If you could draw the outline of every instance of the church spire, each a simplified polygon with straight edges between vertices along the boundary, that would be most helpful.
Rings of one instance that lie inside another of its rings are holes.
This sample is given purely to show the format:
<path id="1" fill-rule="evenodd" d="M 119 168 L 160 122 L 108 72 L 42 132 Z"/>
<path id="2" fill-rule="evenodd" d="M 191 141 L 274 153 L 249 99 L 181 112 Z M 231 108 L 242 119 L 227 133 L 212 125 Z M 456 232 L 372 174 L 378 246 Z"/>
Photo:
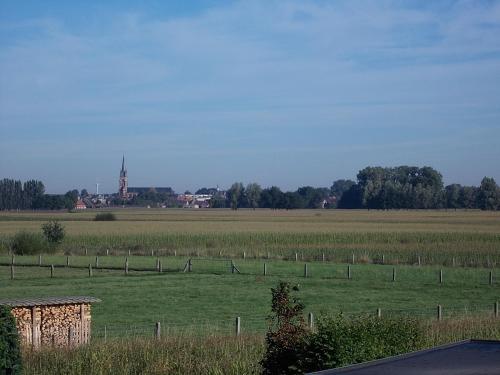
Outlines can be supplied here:
<path id="1" fill-rule="evenodd" d="M 124 172 L 125 171 L 124 164 L 124 154 L 122 160 L 122 165 L 121 172 Z"/>

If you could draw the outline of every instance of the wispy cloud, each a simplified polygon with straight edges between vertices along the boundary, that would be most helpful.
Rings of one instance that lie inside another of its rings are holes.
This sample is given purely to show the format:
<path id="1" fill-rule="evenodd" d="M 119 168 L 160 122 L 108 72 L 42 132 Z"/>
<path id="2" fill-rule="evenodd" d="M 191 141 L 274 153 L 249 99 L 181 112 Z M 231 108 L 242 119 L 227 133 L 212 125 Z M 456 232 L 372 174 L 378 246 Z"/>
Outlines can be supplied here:
<path id="1" fill-rule="evenodd" d="M 148 152 L 149 146 L 145 139 L 152 137 L 172 146 L 155 154 L 168 159 L 176 151 L 175 142 L 187 142 L 192 145 L 192 154 L 211 154 L 211 143 L 223 154 L 234 153 L 231 144 L 247 156 L 255 152 L 274 154 L 281 147 L 313 149 L 332 158 L 336 156 L 329 146 L 357 147 L 356 141 L 369 145 L 382 132 L 394 142 L 421 141 L 446 131 L 460 135 L 475 127 L 498 133 L 500 114 L 500 3 L 487 1 L 398 2 L 394 1 L 338 1 L 334 2 L 268 1 L 262 2 L 237 2 L 189 15 L 152 15 L 147 9 L 112 13 L 108 18 L 89 16 L 88 25 L 73 25 L 65 19 L 47 17 L 0 24 L 0 117 L 1 147 L 16 153 L 6 142 L 33 139 L 37 152 L 50 154 L 46 140 L 56 147 L 75 134 L 92 138 L 93 148 L 111 157 L 115 151 L 109 144 L 122 140 L 118 148 Z M 286 185 L 299 183 L 298 179 L 283 175 L 270 182 Z M 343 173 L 370 158 L 368 149 L 364 156 L 341 168 Z M 488 136 L 481 147 L 494 155 L 500 155 Z M 10 166 L 0 164 L 1 174 L 16 174 Z M 255 155 L 255 170 L 265 162 Z M 230 181 L 233 169 L 223 176 L 224 182 Z M 387 143 L 379 141 L 372 146 L 374 151 Z M 316 156 L 312 153 L 307 162 L 314 165 Z M 22 169 L 30 170 L 29 162 L 25 160 Z M 254 140 L 266 138 L 260 147 Z M 355 128 L 359 139 L 350 136 Z M 187 155 L 190 147 L 180 147 Z"/>

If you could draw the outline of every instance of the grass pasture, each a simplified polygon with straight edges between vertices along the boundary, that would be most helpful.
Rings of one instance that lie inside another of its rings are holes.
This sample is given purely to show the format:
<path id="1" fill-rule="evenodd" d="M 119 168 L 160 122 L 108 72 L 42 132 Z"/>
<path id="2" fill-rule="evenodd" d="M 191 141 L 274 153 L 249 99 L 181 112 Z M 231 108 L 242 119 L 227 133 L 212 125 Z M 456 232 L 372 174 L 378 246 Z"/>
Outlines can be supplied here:
<path id="1" fill-rule="evenodd" d="M 180 272 L 187 260 L 181 257 L 160 257 L 165 272 L 159 273 L 154 270 L 157 257 L 145 256 L 133 256 L 129 258 L 130 274 L 124 275 L 124 256 L 100 256 L 98 265 L 115 269 L 93 268 L 93 276 L 89 278 L 87 265 L 95 262 L 95 257 L 70 256 L 70 264 L 81 268 L 67 268 L 65 256 L 42 257 L 44 266 L 21 267 L 20 264 L 37 264 L 38 257 L 16 257 L 15 279 L 10 281 L 9 257 L 2 257 L 3 264 L 0 268 L 1 298 L 39 296 L 90 295 L 104 300 L 94 306 L 93 327 L 95 335 L 102 335 L 105 325 L 109 335 L 121 336 L 126 334 L 151 335 L 155 321 L 160 321 L 165 330 L 232 333 L 235 316 L 241 316 L 243 332 L 265 332 L 266 318 L 270 311 L 270 289 L 281 279 L 300 285 L 300 297 L 307 307 L 307 312 L 322 313 L 373 313 L 380 307 L 385 314 L 396 313 L 435 317 L 437 304 L 443 305 L 444 316 L 465 316 L 477 313 L 493 314 L 493 303 L 500 299 L 500 271 L 493 270 L 493 285 L 489 284 L 490 269 L 478 268 L 423 266 L 364 264 L 350 265 L 352 279 L 347 279 L 347 265 L 327 262 L 308 262 L 308 278 L 304 277 L 304 263 L 299 261 L 266 260 L 267 276 L 263 275 L 263 260 L 241 259 L 235 263 L 242 274 L 231 274 L 229 261 L 193 259 L 193 272 Z M 55 264 L 54 277 L 50 277 L 49 264 Z M 439 271 L 443 269 L 443 283 L 439 284 Z M 396 269 L 396 280 L 392 281 L 393 269 Z M 144 271 L 134 271 L 135 267 Z"/>

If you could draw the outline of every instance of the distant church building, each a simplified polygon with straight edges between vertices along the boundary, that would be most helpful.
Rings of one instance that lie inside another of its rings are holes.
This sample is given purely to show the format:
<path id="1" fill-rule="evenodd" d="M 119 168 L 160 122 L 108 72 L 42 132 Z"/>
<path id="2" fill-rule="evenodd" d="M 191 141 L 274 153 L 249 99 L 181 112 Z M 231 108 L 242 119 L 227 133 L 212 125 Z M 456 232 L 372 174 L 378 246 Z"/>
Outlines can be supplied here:
<path id="1" fill-rule="evenodd" d="M 121 199 L 126 199 L 128 198 L 128 185 L 127 170 L 125 169 L 124 162 L 124 157 L 123 155 L 121 171 L 120 172 L 119 185 L 119 189 L 118 193 Z"/>

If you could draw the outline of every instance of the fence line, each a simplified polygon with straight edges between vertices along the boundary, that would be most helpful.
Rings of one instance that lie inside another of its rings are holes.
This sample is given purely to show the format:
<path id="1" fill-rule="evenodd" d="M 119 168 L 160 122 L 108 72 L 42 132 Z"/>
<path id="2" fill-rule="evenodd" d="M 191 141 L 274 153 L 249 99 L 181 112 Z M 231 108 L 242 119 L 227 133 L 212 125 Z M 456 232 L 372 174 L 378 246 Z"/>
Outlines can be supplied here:
<path id="1" fill-rule="evenodd" d="M 133 272 L 162 273 L 183 272 L 191 272 L 207 274 L 227 273 L 252 275 L 297 277 L 312 278 L 332 278 L 332 274 L 324 271 L 332 264 L 335 278 L 344 278 L 350 280 L 361 280 L 362 276 L 353 269 L 364 265 L 357 265 L 347 264 L 345 275 L 338 271 L 343 265 L 322 262 L 314 263 L 304 263 L 302 274 L 299 270 L 284 273 L 280 270 L 273 272 L 272 262 L 247 263 L 243 261 L 238 266 L 232 258 L 219 259 L 205 258 L 189 258 L 182 268 L 181 261 L 176 265 L 169 261 L 162 262 L 161 257 L 153 257 L 150 267 L 144 267 L 131 266 L 131 262 L 127 256 L 122 266 L 116 265 L 102 264 L 96 255 L 93 267 L 92 263 L 82 264 L 70 260 L 70 256 L 60 257 L 61 263 L 43 264 L 41 255 L 36 263 L 19 262 L 19 257 L 12 257 L 10 262 L 0 262 L 0 266 L 10 267 L 10 279 L 16 279 L 16 267 L 27 267 L 48 268 L 47 277 L 58 277 L 57 269 L 88 269 L 88 274 L 91 278 L 96 270 L 113 271 L 124 271 L 125 276 Z M 445 270 L 441 269 L 437 270 L 433 267 L 416 267 L 415 269 L 430 271 L 434 269 L 436 273 L 436 283 L 445 285 Z M 385 280 L 395 282 L 405 280 L 404 273 L 400 273 L 396 279 L 397 266 L 392 266 L 392 278 L 388 271 Z M 489 269 L 484 276 L 484 283 L 492 286 L 496 283 L 493 270 Z M 447 270 L 447 272 L 454 272 L 459 269 L 466 269 L 454 267 Z M 402 266 L 402 270 L 414 268 L 410 266 Z M 214 264 L 223 264 L 218 268 L 214 269 Z M 319 276 L 314 274 L 314 270 L 319 270 Z M 476 277 L 481 284 L 483 278 Z M 115 260 L 124 258 L 116 257 Z M 164 265 L 170 265 L 169 269 Z"/>
<path id="2" fill-rule="evenodd" d="M 245 317 L 228 315 L 223 319 L 215 320 L 202 320 L 183 323 L 179 322 L 175 323 L 160 319 L 149 324 L 145 323 L 137 325 L 106 325 L 93 328 L 93 337 L 99 339 L 117 338 L 133 336 L 158 338 L 171 335 L 190 335 L 221 334 L 239 336 L 243 333 L 263 333 L 269 327 L 266 319 L 254 316 Z M 441 321 L 446 319 L 478 317 L 495 319 L 499 319 L 499 301 L 495 302 L 489 306 L 474 306 L 477 308 L 438 305 L 423 309 L 386 309 L 378 308 L 372 312 L 343 312 L 342 315 L 349 316 L 372 315 L 379 318 L 401 316 L 407 316 L 419 319 L 427 319 Z M 305 315 L 305 321 L 309 329 L 314 330 L 316 325 L 315 321 L 316 317 L 312 311 Z M 340 314 L 336 312 L 332 315 Z"/>

